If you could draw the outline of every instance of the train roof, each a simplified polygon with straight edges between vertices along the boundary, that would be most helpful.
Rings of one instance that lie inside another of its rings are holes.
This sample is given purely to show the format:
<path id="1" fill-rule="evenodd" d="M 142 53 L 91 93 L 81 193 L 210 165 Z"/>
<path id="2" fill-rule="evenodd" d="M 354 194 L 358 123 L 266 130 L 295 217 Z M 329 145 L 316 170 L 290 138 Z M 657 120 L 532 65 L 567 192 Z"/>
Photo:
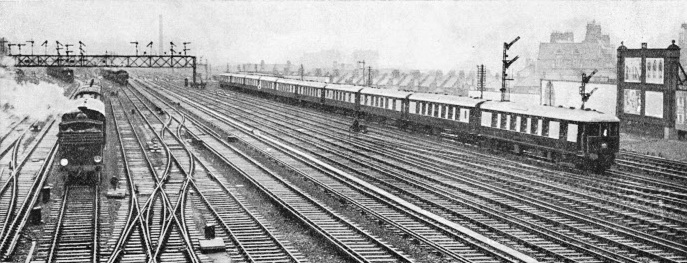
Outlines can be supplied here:
<path id="1" fill-rule="evenodd" d="M 261 76 L 260 79 L 262 81 L 270 81 L 275 82 L 280 79 L 277 77 L 265 76 Z"/>
<path id="2" fill-rule="evenodd" d="M 312 87 L 321 88 L 325 87 L 327 83 L 322 82 L 302 81 L 304 80 L 289 79 L 279 78 L 276 83 L 280 83 L 296 85 L 307 87 Z"/>
<path id="3" fill-rule="evenodd" d="M 343 91 L 348 92 L 352 92 L 356 93 L 362 89 L 364 87 L 351 85 L 339 84 L 328 84 L 327 86 L 326 84 L 326 89 L 331 90 Z"/>
<path id="4" fill-rule="evenodd" d="M 103 102 L 99 100 L 88 98 L 81 98 L 83 99 L 79 99 L 73 100 L 71 101 L 72 105 L 71 104 L 70 109 L 65 112 L 66 113 L 76 112 L 81 110 L 83 108 L 99 112 L 100 113 L 104 116 L 105 116 L 105 106 Z"/>
<path id="5" fill-rule="evenodd" d="M 414 93 L 408 98 L 412 101 L 418 101 L 439 103 L 469 107 L 474 107 L 481 102 L 486 100 L 480 99 L 476 99 L 467 97 L 450 95 L 435 94 L 419 93 Z"/>
<path id="6" fill-rule="evenodd" d="M 534 116 L 580 122 L 619 122 L 619 120 L 616 116 L 596 111 L 575 109 L 560 107 L 536 105 L 529 105 L 510 102 L 487 101 L 481 105 L 481 108 L 485 110 L 490 110 Z"/>
<path id="7" fill-rule="evenodd" d="M 369 95 L 373 95 L 403 99 L 414 93 L 409 92 L 393 90 L 382 89 L 372 88 L 366 88 L 362 89 L 361 94 Z"/>
<path id="8" fill-rule="evenodd" d="M 75 97 L 81 94 L 87 93 L 90 94 L 94 93 L 100 95 L 98 96 L 102 96 L 101 92 L 101 88 L 99 85 L 95 84 L 92 86 L 85 86 L 79 87 L 74 95 Z"/>

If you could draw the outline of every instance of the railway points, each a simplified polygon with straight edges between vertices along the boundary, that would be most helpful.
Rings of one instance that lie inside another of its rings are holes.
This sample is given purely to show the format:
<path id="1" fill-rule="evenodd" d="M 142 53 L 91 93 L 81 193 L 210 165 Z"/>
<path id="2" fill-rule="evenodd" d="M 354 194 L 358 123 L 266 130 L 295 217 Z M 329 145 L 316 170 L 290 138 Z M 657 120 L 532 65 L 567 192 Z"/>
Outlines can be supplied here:
<path id="1" fill-rule="evenodd" d="M 530 162 L 455 141 L 453 137 L 399 129 L 384 122 L 366 120 L 367 134 L 348 132 L 352 117 L 306 104 L 278 102 L 255 94 L 210 86 L 206 90 L 184 89 L 183 79 L 155 80 L 129 72 L 122 77 L 101 79 L 109 136 L 102 156 L 108 158 L 97 183 L 71 185 L 59 168 L 60 150 L 43 144 L 55 145 L 58 121 L 46 121 L 42 130 L 32 131 L 33 121 L 17 120 L 3 137 L 2 206 L 7 230 L 2 230 L 4 258 L 58 261 L 65 257 L 97 262 L 318 262 L 320 255 L 292 235 L 295 229 L 324 252 L 335 256 L 324 261 L 454 262 L 685 262 L 687 195 L 683 194 L 686 163 L 621 151 L 616 165 L 603 174 Z M 17 229 L 24 228 L 34 229 L 35 250 Z M 31 207 L 43 205 L 38 226 L 31 219 Z M 52 194 L 46 203 L 39 190 L 50 183 Z M 18 166 L 17 175 L 36 172 L 40 177 L 12 176 Z M 5 202 L 16 192 L 19 203 Z M 18 220 L 8 220 L 7 212 L 20 216 Z"/>

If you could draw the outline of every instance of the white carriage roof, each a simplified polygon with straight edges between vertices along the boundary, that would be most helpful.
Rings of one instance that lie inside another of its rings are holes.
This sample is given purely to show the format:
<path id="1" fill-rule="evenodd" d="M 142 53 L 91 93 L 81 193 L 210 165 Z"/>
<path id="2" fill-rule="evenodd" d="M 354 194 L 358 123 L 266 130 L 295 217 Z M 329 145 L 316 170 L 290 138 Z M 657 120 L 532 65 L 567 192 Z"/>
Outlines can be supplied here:
<path id="1" fill-rule="evenodd" d="M 320 88 L 324 87 L 327 83 L 320 82 L 306 81 L 294 79 L 288 79 L 280 78 L 276 81 L 279 83 L 289 84 L 307 87 L 313 87 Z"/>
<path id="2" fill-rule="evenodd" d="M 330 84 L 326 86 L 326 89 L 333 90 L 349 92 L 353 92 L 356 93 L 362 89 L 363 87 L 351 85 L 334 84 Z"/>
<path id="3" fill-rule="evenodd" d="M 105 106 L 103 102 L 99 100 L 88 98 L 84 98 L 80 99 L 76 99 L 71 101 L 72 105 L 71 103 L 70 109 L 63 113 L 69 113 L 76 112 L 80 111 L 80 108 L 85 108 L 99 112 L 104 116 L 106 115 Z"/>
<path id="4" fill-rule="evenodd" d="M 276 77 L 267 76 L 264 76 L 260 77 L 260 80 L 263 81 L 276 81 L 280 78 Z"/>
<path id="5" fill-rule="evenodd" d="M 368 88 L 364 88 L 361 92 L 361 94 L 369 95 L 373 95 L 403 99 L 414 93 L 401 91 L 382 89 Z"/>
<path id="6" fill-rule="evenodd" d="M 415 93 L 408 98 L 412 101 L 433 102 L 438 103 L 468 107 L 475 107 L 479 103 L 485 101 L 485 100 L 459 96 L 436 94 L 419 93 Z"/>
<path id="7" fill-rule="evenodd" d="M 534 116 L 580 122 L 619 122 L 619 120 L 616 116 L 596 111 L 575 109 L 560 107 L 536 105 L 529 105 L 510 102 L 503 102 L 489 101 L 482 104 L 481 109 L 490 110 Z"/>

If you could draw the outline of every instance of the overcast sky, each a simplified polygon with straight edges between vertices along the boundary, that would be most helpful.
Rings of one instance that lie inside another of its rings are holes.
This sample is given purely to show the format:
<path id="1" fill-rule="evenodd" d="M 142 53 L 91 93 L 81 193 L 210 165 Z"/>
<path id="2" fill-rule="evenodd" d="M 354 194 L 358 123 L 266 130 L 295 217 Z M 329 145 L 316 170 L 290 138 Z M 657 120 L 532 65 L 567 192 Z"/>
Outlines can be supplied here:
<path id="1" fill-rule="evenodd" d="M 641 42 L 649 42 L 649 47 L 666 48 L 672 39 L 677 39 L 681 23 L 687 22 L 687 4 L 683 1 L 471 1 L 445 2 L 292 2 L 156 1 L 90 2 L 86 1 L 52 2 L 0 1 L 0 35 L 8 38 L 11 42 L 33 40 L 37 42 L 34 52 L 43 54 L 44 48 L 37 45 L 45 40 L 50 40 L 49 52 L 55 53 L 55 41 L 75 44 L 80 40 L 86 43 L 88 53 L 102 53 L 106 50 L 121 53 L 134 53 L 134 47 L 128 42 L 139 41 L 141 53 L 146 43 L 153 41 L 157 53 L 158 39 L 158 16 L 163 14 L 165 50 L 169 50 L 169 40 L 177 44 L 190 40 L 191 54 L 207 57 L 214 64 L 249 62 L 284 63 L 287 59 L 296 60 L 305 52 L 332 49 L 338 49 L 345 54 L 358 49 L 371 49 L 380 51 L 380 66 L 400 66 L 406 68 L 436 69 L 471 68 L 480 63 L 500 68 L 502 43 L 518 36 L 522 38 L 512 49 L 512 55 L 531 56 L 534 60 L 540 42 L 548 42 L 551 31 L 573 31 L 578 42 L 583 39 L 587 21 L 596 20 L 602 27 L 603 32 L 611 35 L 612 44 L 617 47 L 623 40 L 628 47 L 639 47 Z M 23 48 L 24 53 L 30 52 L 28 46 Z"/>

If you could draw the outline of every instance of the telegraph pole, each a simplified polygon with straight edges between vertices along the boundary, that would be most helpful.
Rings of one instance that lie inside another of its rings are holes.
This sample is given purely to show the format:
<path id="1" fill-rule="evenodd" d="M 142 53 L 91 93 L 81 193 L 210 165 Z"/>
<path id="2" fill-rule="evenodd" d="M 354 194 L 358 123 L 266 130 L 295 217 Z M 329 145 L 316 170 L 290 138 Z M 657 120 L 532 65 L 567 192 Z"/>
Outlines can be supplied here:
<path id="1" fill-rule="evenodd" d="M 478 70 L 477 72 L 478 82 L 478 87 L 480 91 L 480 99 L 483 99 L 483 94 L 485 87 L 485 76 L 486 74 L 485 69 L 483 64 L 477 66 Z"/>
<path id="2" fill-rule="evenodd" d="M 507 101 L 510 99 L 506 99 L 506 81 L 512 80 L 514 79 L 511 79 L 507 78 L 507 70 L 519 57 L 520 56 L 516 56 L 511 60 L 506 59 L 508 58 L 507 52 L 514 43 L 518 41 L 520 38 L 518 35 L 518 37 L 509 43 L 504 42 L 503 49 L 503 61 L 502 59 L 503 64 L 502 71 L 502 88 L 500 89 L 501 93 L 501 101 Z"/>

